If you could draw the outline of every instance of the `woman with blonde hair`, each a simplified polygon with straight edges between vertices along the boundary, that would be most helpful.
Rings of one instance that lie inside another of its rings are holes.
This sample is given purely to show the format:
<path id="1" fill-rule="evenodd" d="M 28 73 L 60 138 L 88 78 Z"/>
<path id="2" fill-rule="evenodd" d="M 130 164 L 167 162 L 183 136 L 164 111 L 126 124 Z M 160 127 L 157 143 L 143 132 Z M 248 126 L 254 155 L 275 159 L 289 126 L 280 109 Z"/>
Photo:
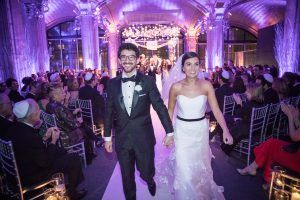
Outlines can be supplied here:
<path id="1" fill-rule="evenodd" d="M 233 94 L 234 99 L 237 105 L 237 109 L 234 117 L 239 118 L 230 129 L 230 133 L 231 133 L 234 140 L 233 145 L 222 144 L 221 147 L 225 154 L 229 155 L 234 148 L 236 144 L 237 144 L 243 139 L 248 137 L 249 135 L 252 111 L 253 108 L 257 108 L 263 106 L 263 89 L 261 85 L 257 83 L 249 83 L 246 88 L 246 92 L 245 93 L 247 97 L 247 101 L 243 103 L 239 95 L 235 94 Z"/>

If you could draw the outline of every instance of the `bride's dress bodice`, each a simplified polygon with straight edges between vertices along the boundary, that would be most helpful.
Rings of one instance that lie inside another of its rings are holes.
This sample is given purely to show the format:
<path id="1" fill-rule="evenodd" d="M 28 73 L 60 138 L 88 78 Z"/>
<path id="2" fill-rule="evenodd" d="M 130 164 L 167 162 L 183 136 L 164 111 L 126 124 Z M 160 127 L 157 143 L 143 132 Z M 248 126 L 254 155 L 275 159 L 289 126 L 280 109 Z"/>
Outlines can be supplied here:
<path id="1" fill-rule="evenodd" d="M 187 119 L 194 119 L 203 117 L 205 115 L 206 107 L 207 96 L 203 95 L 199 95 L 195 97 L 189 97 L 182 95 L 178 95 L 177 98 L 177 115 L 182 118 Z"/>

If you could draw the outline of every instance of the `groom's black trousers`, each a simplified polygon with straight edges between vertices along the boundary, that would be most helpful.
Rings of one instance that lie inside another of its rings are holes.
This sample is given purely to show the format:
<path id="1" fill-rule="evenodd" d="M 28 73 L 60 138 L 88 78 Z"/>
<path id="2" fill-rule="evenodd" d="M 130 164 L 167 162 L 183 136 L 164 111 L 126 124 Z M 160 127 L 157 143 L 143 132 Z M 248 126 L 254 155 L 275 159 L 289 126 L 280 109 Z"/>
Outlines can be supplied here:
<path id="1" fill-rule="evenodd" d="M 133 146 L 129 147 L 125 147 L 120 149 L 116 152 L 121 169 L 122 177 L 123 189 L 125 194 L 126 200 L 135 200 L 136 198 L 136 194 L 135 173 L 135 163 L 142 179 L 146 182 L 149 183 L 153 182 L 153 178 L 155 174 L 154 159 L 154 146 L 146 151 L 143 152 Z"/>

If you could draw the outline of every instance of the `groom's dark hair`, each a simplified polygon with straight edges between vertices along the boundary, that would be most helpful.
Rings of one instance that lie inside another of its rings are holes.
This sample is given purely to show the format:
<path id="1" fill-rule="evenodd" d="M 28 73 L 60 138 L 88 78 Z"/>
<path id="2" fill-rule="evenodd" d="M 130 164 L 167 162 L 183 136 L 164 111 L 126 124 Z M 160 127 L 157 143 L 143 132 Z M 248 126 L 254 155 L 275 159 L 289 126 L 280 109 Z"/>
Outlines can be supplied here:
<path id="1" fill-rule="evenodd" d="M 137 46 L 131 43 L 122 43 L 118 50 L 118 58 L 120 58 L 121 52 L 121 51 L 126 49 L 127 50 L 131 50 L 135 52 L 137 59 L 140 55 L 140 54 L 139 50 Z"/>
<path id="2" fill-rule="evenodd" d="M 184 53 L 184 54 L 182 58 L 181 66 L 182 72 L 184 72 L 183 69 L 185 61 L 188 59 L 196 57 L 198 58 L 198 54 L 194 52 L 188 52 Z"/>

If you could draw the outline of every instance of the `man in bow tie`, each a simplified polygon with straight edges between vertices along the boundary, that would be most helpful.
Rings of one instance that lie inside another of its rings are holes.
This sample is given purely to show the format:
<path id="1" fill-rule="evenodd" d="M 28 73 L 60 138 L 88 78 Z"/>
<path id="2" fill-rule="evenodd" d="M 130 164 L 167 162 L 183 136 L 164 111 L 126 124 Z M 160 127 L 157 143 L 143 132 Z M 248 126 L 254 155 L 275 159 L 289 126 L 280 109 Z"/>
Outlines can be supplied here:
<path id="1" fill-rule="evenodd" d="M 164 140 L 164 144 L 168 147 L 173 144 L 173 130 L 172 123 L 169 116 L 168 111 L 161 98 L 153 77 L 147 76 L 137 71 L 136 67 L 139 60 L 139 50 L 134 44 L 128 43 L 124 43 L 119 47 L 118 54 L 118 60 L 123 69 L 122 74 L 108 81 L 107 88 L 107 92 L 108 98 L 105 111 L 104 130 L 105 147 L 108 152 L 112 152 L 112 145 L 111 132 L 113 121 L 116 117 L 115 136 L 115 149 L 121 169 L 123 188 L 125 194 L 126 200 L 136 200 L 135 163 L 140 173 L 141 178 L 147 183 L 150 194 L 154 197 L 156 190 L 156 185 L 153 178 L 155 174 L 154 159 L 154 153 L 155 137 L 151 119 L 150 110 L 151 104 L 157 113 L 164 128 L 167 134 Z"/>

